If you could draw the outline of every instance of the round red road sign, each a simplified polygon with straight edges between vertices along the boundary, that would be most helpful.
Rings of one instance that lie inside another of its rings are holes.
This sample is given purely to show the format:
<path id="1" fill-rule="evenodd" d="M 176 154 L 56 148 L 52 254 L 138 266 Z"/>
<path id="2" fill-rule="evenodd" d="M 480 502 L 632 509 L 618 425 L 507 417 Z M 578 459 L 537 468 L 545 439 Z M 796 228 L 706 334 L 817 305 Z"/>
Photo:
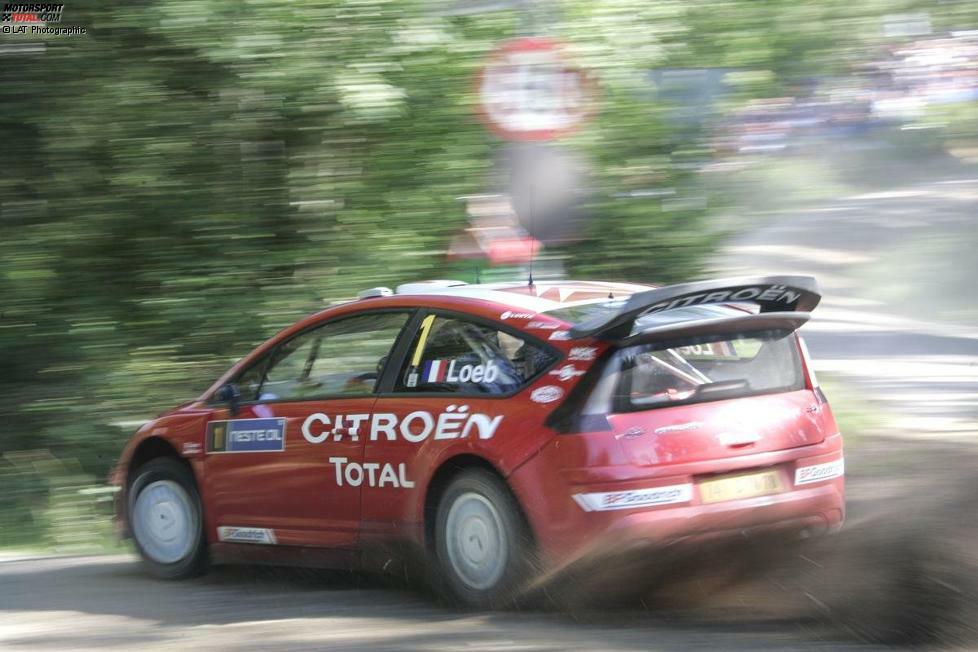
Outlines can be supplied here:
<path id="1" fill-rule="evenodd" d="M 490 60 L 477 76 L 477 90 L 479 94 L 481 114 L 491 131 L 507 140 L 528 141 L 551 140 L 575 130 L 594 110 L 593 84 L 582 70 L 570 64 L 562 54 L 559 43 L 547 38 L 528 37 L 510 40 L 501 44 L 492 54 Z"/>

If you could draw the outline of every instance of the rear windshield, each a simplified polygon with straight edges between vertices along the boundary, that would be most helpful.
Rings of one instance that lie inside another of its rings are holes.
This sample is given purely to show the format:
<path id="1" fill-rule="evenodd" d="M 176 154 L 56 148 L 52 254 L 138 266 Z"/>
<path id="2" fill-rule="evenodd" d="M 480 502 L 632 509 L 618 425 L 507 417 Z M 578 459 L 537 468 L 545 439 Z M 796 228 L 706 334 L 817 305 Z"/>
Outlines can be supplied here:
<path id="1" fill-rule="evenodd" d="M 805 388 L 796 337 L 788 331 L 730 337 L 717 341 L 693 343 L 666 348 L 659 345 L 642 345 L 621 349 L 610 363 L 618 368 L 618 380 L 614 395 L 615 411 L 630 411 L 779 392 L 795 391 Z"/>

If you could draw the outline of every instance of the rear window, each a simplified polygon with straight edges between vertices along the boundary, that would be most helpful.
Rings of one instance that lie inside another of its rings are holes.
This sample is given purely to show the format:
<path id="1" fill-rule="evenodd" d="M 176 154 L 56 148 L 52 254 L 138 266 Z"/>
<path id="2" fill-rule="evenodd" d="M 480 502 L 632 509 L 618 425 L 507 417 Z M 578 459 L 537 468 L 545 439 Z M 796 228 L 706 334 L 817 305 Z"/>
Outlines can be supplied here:
<path id="1" fill-rule="evenodd" d="M 610 361 L 618 376 L 613 402 L 615 412 L 643 410 L 667 406 L 799 390 L 805 387 L 796 337 L 790 332 L 754 333 L 715 341 L 691 343 L 665 348 L 661 345 L 640 345 L 623 349 Z"/>

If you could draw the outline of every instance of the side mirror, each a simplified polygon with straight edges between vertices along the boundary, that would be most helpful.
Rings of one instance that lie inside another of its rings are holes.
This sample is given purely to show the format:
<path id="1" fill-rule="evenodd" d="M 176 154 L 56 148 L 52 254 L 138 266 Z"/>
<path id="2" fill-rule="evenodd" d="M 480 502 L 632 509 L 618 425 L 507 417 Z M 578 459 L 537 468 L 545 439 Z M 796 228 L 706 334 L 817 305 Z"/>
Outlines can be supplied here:
<path id="1" fill-rule="evenodd" d="M 235 416 L 240 408 L 241 393 L 236 384 L 232 383 L 227 383 L 219 388 L 215 395 L 215 399 L 219 402 L 228 404 L 228 408 L 231 416 Z"/>

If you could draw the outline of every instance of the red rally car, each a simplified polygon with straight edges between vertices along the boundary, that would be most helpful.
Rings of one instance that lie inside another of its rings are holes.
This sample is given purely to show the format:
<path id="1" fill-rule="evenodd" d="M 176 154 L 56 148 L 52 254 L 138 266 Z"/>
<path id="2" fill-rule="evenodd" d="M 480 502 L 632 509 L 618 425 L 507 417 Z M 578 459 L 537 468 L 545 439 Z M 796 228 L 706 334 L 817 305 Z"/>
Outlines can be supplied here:
<path id="1" fill-rule="evenodd" d="M 441 584 L 458 601 L 469 605 L 497 606 L 527 581 L 529 558 L 538 567 L 573 561 L 611 541 L 671 541 L 682 537 L 774 529 L 810 536 L 838 530 L 844 519 L 843 440 L 796 331 L 821 299 L 810 277 L 779 276 L 704 281 L 657 288 L 634 284 L 570 281 L 481 285 L 433 281 L 365 291 L 358 300 L 318 312 L 276 335 L 238 362 L 202 396 L 143 425 L 125 448 L 112 479 L 120 486 L 118 515 L 122 532 L 131 535 L 150 572 L 177 579 L 200 573 L 209 559 L 325 565 L 363 563 L 367 551 L 408 544 L 432 560 Z"/>

